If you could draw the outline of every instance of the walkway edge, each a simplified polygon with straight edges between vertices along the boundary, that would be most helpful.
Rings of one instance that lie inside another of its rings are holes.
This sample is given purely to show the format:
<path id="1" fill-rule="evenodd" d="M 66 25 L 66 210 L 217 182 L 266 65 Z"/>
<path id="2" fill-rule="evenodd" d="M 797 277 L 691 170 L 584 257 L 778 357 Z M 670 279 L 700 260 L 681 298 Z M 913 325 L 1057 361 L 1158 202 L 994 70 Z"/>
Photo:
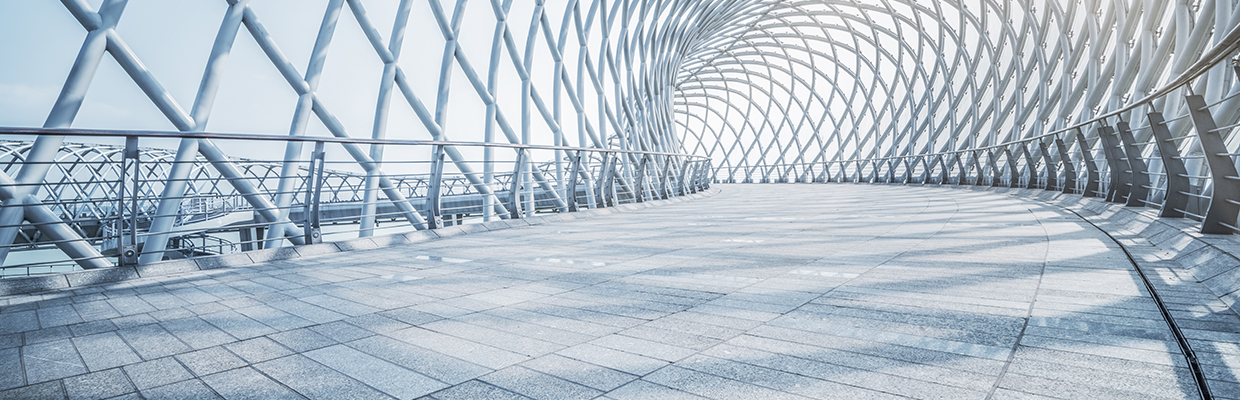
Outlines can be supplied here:
<path id="1" fill-rule="evenodd" d="M 192 259 L 162 261 L 143 265 L 79 271 L 50 275 L 0 279 L 0 297 L 35 293 L 109 283 L 114 283 L 132 279 L 223 268 L 240 267 L 272 261 L 294 259 L 349 251 L 381 248 L 405 244 L 410 244 L 470 234 L 501 230 L 517 227 L 569 221 L 622 212 L 636 211 L 658 206 L 680 203 L 712 196 L 720 192 L 719 188 L 711 188 L 692 194 L 661 200 L 624 204 L 607 208 L 593 209 L 570 213 L 549 214 L 530 218 L 502 220 L 396 234 L 359 238 L 342 241 L 259 250 Z"/>
<path id="2" fill-rule="evenodd" d="M 956 188 L 1007 194 L 1078 212 L 1091 222 L 1122 240 L 1127 239 L 1125 246 L 1142 245 L 1131 242 L 1136 236 L 1161 251 L 1160 258 L 1172 261 L 1208 289 L 1235 313 L 1240 315 L 1240 236 L 1225 234 L 1201 234 L 1197 221 L 1185 219 L 1159 218 L 1157 209 L 1142 207 L 1129 207 L 1119 203 L 1110 203 L 1098 198 L 1086 198 L 1078 194 L 1065 194 L 1060 192 L 1037 189 L 1022 189 L 1001 187 L 955 186 L 939 186 L 943 188 Z"/>

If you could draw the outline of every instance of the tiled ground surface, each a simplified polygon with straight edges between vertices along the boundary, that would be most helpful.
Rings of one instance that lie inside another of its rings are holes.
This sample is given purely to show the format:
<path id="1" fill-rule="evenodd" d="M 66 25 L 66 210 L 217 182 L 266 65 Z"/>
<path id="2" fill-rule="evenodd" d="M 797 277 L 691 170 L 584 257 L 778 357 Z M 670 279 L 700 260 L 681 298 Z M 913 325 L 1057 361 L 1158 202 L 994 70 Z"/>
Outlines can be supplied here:
<path id="1" fill-rule="evenodd" d="M 731 185 L 707 199 L 584 220 L 477 234 L 399 247 L 130 281 L 125 283 L 0 299 L 0 391 L 0 398 L 287 398 L 582 399 L 987 398 L 1194 398 L 1193 385 L 1179 350 L 1126 258 L 1104 235 L 1076 217 L 1052 207 L 991 193 L 933 188 L 850 185 Z M 1164 265 L 1155 275 L 1207 367 L 1217 397 L 1237 397 L 1240 366 L 1240 320 L 1200 288 Z"/>

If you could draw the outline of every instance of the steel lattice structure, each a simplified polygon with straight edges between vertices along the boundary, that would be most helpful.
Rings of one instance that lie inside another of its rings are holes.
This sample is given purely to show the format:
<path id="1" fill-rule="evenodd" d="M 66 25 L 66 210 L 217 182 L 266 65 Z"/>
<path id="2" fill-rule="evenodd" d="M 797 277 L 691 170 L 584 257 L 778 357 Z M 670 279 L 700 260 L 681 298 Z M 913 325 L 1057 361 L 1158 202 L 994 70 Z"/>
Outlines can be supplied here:
<path id="1" fill-rule="evenodd" d="M 523 152 L 486 147 L 479 156 L 454 145 L 436 145 L 466 188 L 487 199 L 482 208 L 489 217 L 511 214 L 496 189 L 506 184 L 538 189 L 557 210 L 574 209 L 578 175 L 586 182 L 613 179 L 630 198 L 645 199 L 649 181 L 690 180 L 699 166 L 672 153 L 711 157 L 716 182 L 818 181 L 949 182 L 949 172 L 960 174 L 956 181 L 1020 183 L 1078 190 L 1073 155 L 1081 154 L 1091 183 L 1117 182 L 1122 167 L 1095 179 L 1090 144 L 1111 138 L 1098 132 L 1112 120 L 1143 121 L 1146 111 L 1187 116 L 1168 122 L 1170 135 L 1183 137 L 1195 126 L 1181 88 L 1203 95 L 1220 127 L 1240 119 L 1237 78 L 1221 61 L 1233 55 L 1239 42 L 1240 5 L 1230 0 L 1030 1 L 794 0 L 647 0 L 479 1 L 403 0 L 385 11 L 393 15 L 390 31 L 366 11 L 379 0 L 326 0 L 307 65 L 300 69 L 267 28 L 259 0 L 228 0 L 192 105 L 178 102 L 142 60 L 159 55 L 135 52 L 118 29 L 128 1 L 104 0 L 97 10 L 84 0 L 61 1 L 85 30 L 85 39 L 38 139 L 23 152 L 19 167 L 0 172 L 0 246 L 15 244 L 25 220 L 87 269 L 111 265 L 64 219 L 72 214 L 46 206 L 50 171 L 66 145 L 58 130 L 71 128 L 100 64 L 112 58 L 179 132 L 207 132 L 235 42 L 253 41 L 298 97 L 289 121 L 288 137 L 305 138 L 311 124 L 321 124 L 334 138 L 373 140 L 333 142 L 361 174 L 346 179 L 362 197 L 361 235 L 371 234 L 379 202 L 389 202 L 412 228 L 435 227 L 409 199 L 418 195 L 388 176 L 384 140 L 472 141 L 490 144 L 558 146 L 536 161 Z M 267 226 L 267 239 L 302 244 L 306 231 L 288 218 L 308 169 L 302 140 L 287 141 L 282 162 L 271 165 L 264 182 L 209 137 L 182 138 L 178 148 L 159 155 L 165 166 L 149 170 L 160 183 L 146 192 L 149 238 L 141 262 L 156 261 L 183 213 L 185 193 L 195 191 L 195 173 L 225 180 Z M 337 53 L 332 44 L 344 14 L 357 24 L 382 72 L 374 97 L 346 101 L 374 103 L 373 123 L 367 126 L 345 124 L 318 89 L 326 67 Z M 1202 141 L 1184 140 L 1178 149 L 1188 159 L 1186 176 L 1199 176 L 1205 165 Z M 439 61 L 438 76 L 409 75 L 407 47 Z M 424 136 L 388 126 L 396 108 L 412 111 Z M 431 16 L 433 37 L 412 35 L 411 16 Z M 623 151 L 596 154 L 584 171 L 575 147 Z M 516 159 L 509 183 L 498 182 L 494 164 Z M 1153 123 L 1133 128 L 1136 142 L 1147 143 L 1157 133 Z M 438 88 L 430 97 L 415 87 L 430 80 Z M 1125 157 L 1154 156 L 1154 145 Z M 1199 192 L 1211 190 L 1212 180 L 1193 183 Z M 1172 185 L 1156 177 L 1151 187 Z"/>
<path id="2" fill-rule="evenodd" d="M 863 173 L 855 162 L 845 173 L 843 161 L 919 155 L 982 147 L 1043 135 L 1127 106 L 1180 77 L 1214 45 L 1222 44 L 1237 23 L 1240 9 L 1231 1 L 881 1 L 765 1 L 749 9 L 761 17 L 736 17 L 691 46 L 667 73 L 675 76 L 677 124 L 683 129 L 686 150 L 709 155 L 717 162 L 716 179 L 731 181 L 768 181 L 821 180 L 829 174 L 871 180 L 883 170 L 914 168 L 910 165 L 871 167 Z M 1192 83 L 1192 89 L 1213 103 L 1236 91 L 1236 79 L 1227 66 L 1218 66 Z M 1185 110 L 1184 100 L 1169 97 L 1155 102 L 1151 108 L 1175 115 Z M 1235 120 L 1239 104 L 1231 101 L 1215 115 L 1225 124 Z M 835 161 L 834 170 L 810 173 L 804 166 Z M 1124 121 L 1141 120 L 1141 109 L 1123 113 Z M 1189 127 L 1181 122 L 1173 130 L 1181 134 Z"/>

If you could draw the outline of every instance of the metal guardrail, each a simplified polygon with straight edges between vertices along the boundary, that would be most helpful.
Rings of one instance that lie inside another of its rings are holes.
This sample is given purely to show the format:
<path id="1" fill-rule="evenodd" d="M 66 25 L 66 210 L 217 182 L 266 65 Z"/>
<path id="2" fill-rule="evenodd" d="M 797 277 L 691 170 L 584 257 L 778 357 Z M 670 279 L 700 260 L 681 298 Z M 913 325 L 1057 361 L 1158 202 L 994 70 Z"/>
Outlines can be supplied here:
<path id="1" fill-rule="evenodd" d="M 69 271 L 201 256 L 442 227 L 625 204 L 694 193 L 709 187 L 710 159 L 684 154 L 609 149 L 463 142 L 322 138 L 240 134 L 56 129 L 0 128 L 0 135 L 12 140 L 0 146 L 0 261 L 6 261 L 0 271 L 3 276 Z M 244 143 L 248 146 L 282 148 L 294 143 L 312 145 L 277 160 L 243 159 L 213 160 L 202 155 L 188 159 L 174 159 L 174 151 L 140 147 L 141 143 L 164 138 Z M 65 144 L 51 161 L 32 162 L 26 154 L 35 146 L 23 141 L 43 135 L 126 142 L 124 146 Z M 8 175 L 21 168 L 40 163 L 55 171 L 39 182 L 25 183 Z M 361 164 L 341 156 L 362 146 L 388 149 L 384 160 Z M 472 149 L 483 152 L 512 151 L 508 157 L 488 154 L 478 160 L 460 156 L 445 157 L 448 149 Z M 17 211 L 18 219 L 4 220 L 3 214 Z M 173 176 L 178 167 L 191 171 Z"/>

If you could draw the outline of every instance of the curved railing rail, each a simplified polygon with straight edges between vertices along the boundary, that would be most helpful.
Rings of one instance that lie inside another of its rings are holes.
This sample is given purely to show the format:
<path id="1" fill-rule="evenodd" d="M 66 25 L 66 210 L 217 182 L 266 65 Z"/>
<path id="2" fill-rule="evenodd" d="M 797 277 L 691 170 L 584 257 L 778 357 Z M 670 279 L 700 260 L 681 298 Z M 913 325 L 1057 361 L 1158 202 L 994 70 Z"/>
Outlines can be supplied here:
<path id="1" fill-rule="evenodd" d="M 367 236 L 532 216 L 538 213 L 565 212 L 686 195 L 709 187 L 709 158 L 673 153 L 610 149 L 466 142 L 350 139 L 249 134 L 18 128 L 0 128 L 0 135 L 9 140 L 0 147 L 0 270 L 6 276 L 69 271 L 201 256 Z M 257 150 L 251 152 L 285 154 L 279 159 L 221 158 L 205 155 L 176 158 L 174 151 L 140 146 L 160 139 L 199 140 L 227 146 L 240 144 Z M 28 161 L 27 153 L 36 146 L 26 142 L 41 136 L 72 137 L 77 141 L 122 142 L 126 145 L 65 144 L 49 162 Z M 347 157 L 367 145 L 387 150 L 382 162 L 359 163 Z M 54 171 L 38 182 L 22 182 L 19 170 L 38 163 Z M 184 178 L 170 178 L 177 167 L 190 167 Z M 289 143 L 305 144 L 301 151 L 283 152 Z M 18 214 L 16 221 L 4 218 L 6 213 Z M 448 150 L 455 150 L 452 160 L 445 160 Z M 487 155 L 473 158 L 462 153 Z"/>
<path id="2" fill-rule="evenodd" d="M 1240 52 L 1240 28 L 1236 27 L 1170 83 L 1137 100 L 1063 128 L 1004 143 L 941 152 L 806 163 L 793 163 L 753 166 L 771 172 L 759 175 L 779 177 L 762 182 L 842 182 L 962 184 L 1039 188 L 1074 193 L 1132 206 L 1158 208 L 1160 217 L 1201 220 L 1201 233 L 1240 233 L 1240 176 L 1236 167 L 1239 151 L 1231 132 L 1240 127 L 1240 89 L 1208 104 L 1202 95 L 1192 94 L 1192 82 Z M 1170 110 L 1177 114 L 1167 119 L 1158 109 Z M 1240 80 L 1240 63 L 1233 63 L 1234 72 Z M 1182 88 L 1189 92 L 1181 98 L 1173 95 Z M 1140 107 L 1151 109 L 1144 116 L 1137 114 Z"/>

